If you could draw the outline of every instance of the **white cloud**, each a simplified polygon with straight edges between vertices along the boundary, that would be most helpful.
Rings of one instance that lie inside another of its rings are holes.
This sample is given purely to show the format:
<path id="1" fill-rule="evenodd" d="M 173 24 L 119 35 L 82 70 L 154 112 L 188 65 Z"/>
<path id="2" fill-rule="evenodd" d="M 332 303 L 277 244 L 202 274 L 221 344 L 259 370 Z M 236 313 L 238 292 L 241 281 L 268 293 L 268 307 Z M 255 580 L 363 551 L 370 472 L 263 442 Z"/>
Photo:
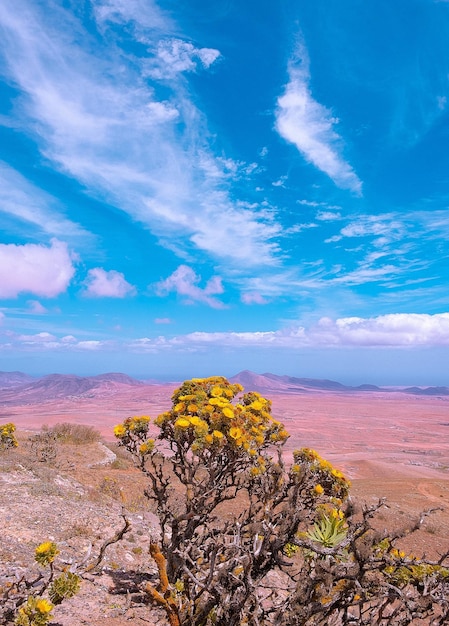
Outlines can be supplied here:
<path id="1" fill-rule="evenodd" d="M 127 296 L 135 294 L 135 289 L 131 284 L 127 282 L 123 274 L 114 270 L 107 271 L 101 268 L 92 268 L 88 273 L 85 283 L 87 287 L 83 294 L 90 297 L 102 297 L 123 298 Z"/>
<path id="2" fill-rule="evenodd" d="M 48 311 L 39 301 L 33 300 L 29 300 L 27 303 L 30 313 L 40 315 L 48 313 Z"/>
<path id="3" fill-rule="evenodd" d="M 17 245 L 13 244 L 0 244 L 0 298 L 15 298 L 21 293 L 28 293 L 44 297 L 54 297 L 65 292 L 75 272 L 73 258 L 68 249 L 66 243 L 53 239 L 50 247 L 34 244 Z"/>
<path id="4" fill-rule="evenodd" d="M 267 300 L 258 292 L 246 292 L 248 293 L 243 293 L 241 297 L 241 301 L 245 304 L 257 304 L 262 305 L 267 304 Z"/>
<path id="5" fill-rule="evenodd" d="M 318 211 L 316 215 L 316 219 L 320 221 L 333 221 L 340 220 L 341 218 L 341 214 L 337 212 L 337 213 L 329 211 Z"/>
<path id="6" fill-rule="evenodd" d="M 158 59 L 157 51 L 164 52 L 166 61 L 179 69 L 189 69 L 191 63 L 209 66 L 216 57 L 216 51 L 195 47 L 173 36 L 174 25 L 152 2 L 112 0 L 95 4 L 95 13 L 100 27 L 106 29 L 112 21 L 127 25 L 120 34 L 131 39 L 124 41 L 112 27 L 103 41 L 100 33 L 96 42 L 97 54 L 90 54 L 91 38 L 74 15 L 58 6 L 43 15 L 41 6 L 29 0 L 7 1 L 0 3 L 0 23 L 3 28 L 2 47 L 7 77 L 22 94 L 17 99 L 17 111 L 21 112 L 20 123 L 37 143 L 42 153 L 53 165 L 85 186 L 89 194 L 113 204 L 152 231 L 163 245 L 185 255 L 194 247 L 235 266 L 256 266 L 279 263 L 279 246 L 272 240 L 281 234 L 281 226 L 275 222 L 273 214 L 240 206 L 231 193 L 229 175 L 223 162 L 213 156 L 208 145 L 209 135 L 205 118 L 195 105 L 184 72 L 174 72 L 169 82 L 164 74 L 164 100 L 157 97 L 159 84 L 152 84 L 144 69 L 149 58 Z M 131 57 L 129 50 L 145 39 L 149 57 Z"/>
<path id="7" fill-rule="evenodd" d="M 160 296 L 173 292 L 187 299 L 187 303 L 198 302 L 206 304 L 214 308 L 223 308 L 224 306 L 222 302 L 213 296 L 222 294 L 224 291 L 220 277 L 214 276 L 207 282 L 204 288 L 198 286 L 201 280 L 201 276 L 197 275 L 192 268 L 185 265 L 180 265 L 168 278 L 159 282 L 156 286 L 157 292 Z"/>
<path id="8" fill-rule="evenodd" d="M 365 348 L 388 348 L 407 349 L 449 346 L 449 313 L 434 314 L 396 313 L 369 318 L 353 317 L 333 318 L 325 317 L 308 327 L 299 324 L 276 330 L 237 332 L 196 332 L 175 336 L 143 337 L 121 343 L 117 341 L 96 339 L 78 340 L 73 334 L 60 337 L 45 331 L 33 334 L 19 334 L 9 331 L 3 333 L 8 341 L 0 344 L 0 349 L 8 350 L 76 352 L 83 351 L 111 351 L 149 353 L 170 352 L 199 352 L 216 347 L 236 350 L 253 349 L 286 350 L 293 353 L 304 348 L 312 349 Z"/>
<path id="9" fill-rule="evenodd" d="M 324 318 L 320 322 L 314 331 L 315 337 L 322 341 L 328 341 L 331 335 L 336 344 L 350 346 L 385 346 L 408 347 L 428 346 L 449 345 L 449 313 L 431 315 L 427 314 L 391 314 L 367 319 L 356 317 L 342 318 L 334 321 Z"/>
<path id="10" fill-rule="evenodd" d="M 167 80 L 173 78 L 179 73 L 196 71 L 199 66 L 207 69 L 211 65 L 219 58 L 220 54 L 218 50 L 207 48 L 197 48 L 189 42 L 173 38 L 160 41 L 157 46 L 156 55 L 152 61 L 148 61 L 146 68 L 146 72 L 153 78 L 161 80 Z"/>
<path id="11" fill-rule="evenodd" d="M 341 138 L 334 129 L 338 121 L 334 118 L 329 110 L 314 99 L 309 86 L 310 78 L 307 53 L 304 47 L 300 47 L 296 56 L 289 64 L 289 81 L 285 88 L 284 94 L 278 98 L 276 114 L 276 129 L 283 138 L 295 145 L 307 161 L 311 163 L 330 177 L 338 187 L 350 190 L 360 196 L 362 189 L 362 184 L 352 168 L 341 155 Z"/>
<path id="12" fill-rule="evenodd" d="M 252 347 L 293 350 L 304 348 L 369 347 L 373 348 L 384 347 L 409 348 L 443 346 L 449 346 L 449 313 L 431 315 L 425 314 L 393 314 L 370 318 L 353 317 L 336 319 L 323 318 L 315 325 L 308 328 L 297 326 L 275 331 L 239 332 L 195 332 L 169 339 L 162 337 L 154 339 L 144 338 L 130 342 L 129 349 L 146 352 L 156 352 L 160 350 L 201 350 L 212 346 L 242 349 Z"/>
<path id="13" fill-rule="evenodd" d="M 73 222 L 64 217 L 62 210 L 55 198 L 36 187 L 24 178 L 21 174 L 5 163 L 0 161 L 0 213 L 6 214 L 13 219 L 23 228 L 23 223 L 30 224 L 42 231 L 55 236 L 61 236 L 73 238 L 77 237 L 92 238 L 92 235 Z"/>
<path id="14" fill-rule="evenodd" d="M 143 29 L 154 30 L 164 30 L 171 25 L 168 15 L 163 13 L 153 0 L 97 0 L 93 5 L 94 14 L 99 23 L 117 23 L 122 24 L 130 22 L 134 25 L 140 33 Z"/>
<path id="15" fill-rule="evenodd" d="M 405 232 L 405 224 L 393 214 L 382 214 L 378 215 L 362 215 L 340 230 L 340 234 L 345 237 L 385 236 L 390 240 L 395 240 L 401 238 Z"/>
<path id="16" fill-rule="evenodd" d="M 56 341 L 56 336 L 47 332 L 42 332 L 32 335 L 19 335 L 17 338 L 18 341 L 23 343 L 38 344 L 52 342 Z"/>

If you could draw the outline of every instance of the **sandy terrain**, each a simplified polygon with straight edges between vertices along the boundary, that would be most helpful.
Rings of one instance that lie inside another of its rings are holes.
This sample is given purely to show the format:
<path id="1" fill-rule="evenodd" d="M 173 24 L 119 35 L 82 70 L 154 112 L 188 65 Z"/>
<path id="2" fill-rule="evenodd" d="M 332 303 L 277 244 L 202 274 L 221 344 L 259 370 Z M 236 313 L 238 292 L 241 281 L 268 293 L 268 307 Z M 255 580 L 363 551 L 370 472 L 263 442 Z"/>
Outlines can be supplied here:
<path id="1" fill-rule="evenodd" d="M 449 479 L 449 396 L 435 397 L 409 395 L 397 392 L 342 393 L 319 392 L 306 394 L 271 394 L 274 416 L 284 422 L 291 436 L 285 448 L 287 454 L 298 447 L 311 447 L 316 449 L 326 458 L 345 471 L 350 478 L 368 478 L 391 479 L 401 477 Z M 0 423 L 11 420 L 21 429 L 38 429 L 43 425 L 66 421 L 94 425 L 107 440 L 113 440 L 112 430 L 114 426 L 128 416 L 146 414 L 154 417 L 171 406 L 170 398 L 175 385 L 148 385 L 94 393 L 89 397 L 77 397 L 19 406 L 0 406 Z"/>

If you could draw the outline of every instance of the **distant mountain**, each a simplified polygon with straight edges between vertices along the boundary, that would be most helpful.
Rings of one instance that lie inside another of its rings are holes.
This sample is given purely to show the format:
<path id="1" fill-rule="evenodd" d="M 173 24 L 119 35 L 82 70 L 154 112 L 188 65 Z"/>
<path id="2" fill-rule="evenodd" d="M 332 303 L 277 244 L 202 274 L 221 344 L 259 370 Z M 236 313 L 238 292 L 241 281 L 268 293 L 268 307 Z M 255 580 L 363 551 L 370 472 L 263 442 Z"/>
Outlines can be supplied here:
<path id="1" fill-rule="evenodd" d="M 67 398 L 71 399 L 92 397 L 113 394 L 117 391 L 125 391 L 137 386 L 142 388 L 161 383 L 155 380 L 141 381 L 122 373 L 107 373 L 94 376 L 85 376 L 54 374 L 36 378 L 21 372 L 0 372 L 0 405 L 32 404 Z M 259 374 L 245 369 L 228 380 L 242 384 L 246 391 L 257 391 L 263 394 L 277 393 L 282 394 L 298 394 L 317 393 L 392 392 L 426 396 L 449 396 L 449 387 L 444 386 L 426 387 L 389 388 L 366 384 L 355 386 L 347 386 L 333 380 L 325 379 L 299 378 L 285 375 L 281 376 L 269 373 Z M 179 386 L 179 382 L 165 383 L 173 389 Z"/>
<path id="2" fill-rule="evenodd" d="M 37 379 L 24 373 L 16 371 L 12 372 L 6 372 L 0 371 L 0 389 L 13 388 L 22 385 L 30 383 Z"/>
<path id="3" fill-rule="evenodd" d="M 286 393 L 309 393 L 319 391 L 347 392 L 362 391 L 383 391 L 379 386 L 365 384 L 355 387 L 347 386 L 335 381 L 324 379 L 299 378 L 288 376 L 281 376 L 269 373 L 261 374 L 256 374 L 248 370 L 244 370 L 230 379 L 233 382 L 237 382 L 243 385 L 246 390 L 252 390 L 265 393 L 269 392 Z"/>
<path id="4" fill-rule="evenodd" d="M 122 373 L 109 373 L 88 377 L 83 377 L 74 375 L 52 374 L 36 379 L 29 380 L 23 384 L 8 388 L 0 389 L 0 403 L 4 404 L 33 403 L 46 401 L 60 398 L 77 397 L 85 397 L 94 393 L 123 386 L 140 386 L 145 384 Z"/>
<path id="5" fill-rule="evenodd" d="M 443 386 L 439 386 L 422 388 L 414 386 L 416 387 L 403 388 L 402 392 L 407 393 L 418 395 L 425 395 L 436 396 L 449 395 L 449 387 Z"/>

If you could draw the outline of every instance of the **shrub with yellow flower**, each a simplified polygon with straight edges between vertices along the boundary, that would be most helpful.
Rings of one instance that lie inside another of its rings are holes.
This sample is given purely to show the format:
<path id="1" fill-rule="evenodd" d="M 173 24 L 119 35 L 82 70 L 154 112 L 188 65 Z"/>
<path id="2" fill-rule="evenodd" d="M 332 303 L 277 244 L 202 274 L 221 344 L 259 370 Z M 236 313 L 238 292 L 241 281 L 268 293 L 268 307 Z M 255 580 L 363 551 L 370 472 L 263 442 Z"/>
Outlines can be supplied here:
<path id="1" fill-rule="evenodd" d="M 159 584 L 146 583 L 145 590 L 151 600 L 164 609 L 171 626 L 206 626 L 235 624 L 288 626 L 340 624 L 349 616 L 362 626 L 376 623 L 379 615 L 394 616 L 381 625 L 410 624 L 416 615 L 408 607 L 419 607 L 419 617 L 437 616 L 436 626 L 449 623 L 449 568 L 444 564 L 424 564 L 407 556 L 390 541 L 384 542 L 369 523 L 377 508 L 364 508 L 357 519 L 352 518 L 348 496 L 350 484 L 342 472 L 310 448 L 295 450 L 290 468 L 281 452 L 289 435 L 283 424 L 272 416 L 271 402 L 255 392 L 244 393 L 243 388 L 220 377 L 187 380 L 173 393 L 171 409 L 158 416 L 153 423 L 140 423 L 131 417 L 114 430 L 119 443 L 135 454 L 139 466 L 151 480 L 146 494 L 155 503 L 161 527 L 160 544 L 152 553 L 159 572 Z M 267 575 L 273 571 L 281 573 L 279 580 L 289 580 L 287 588 L 267 594 Z M 439 605 L 427 596 L 424 602 L 415 602 L 423 589 L 431 589 L 432 598 L 445 599 Z M 393 594 L 394 614 L 386 610 Z M 153 426 L 158 434 L 149 439 Z"/>
<path id="2" fill-rule="evenodd" d="M 0 426 L 0 451 L 5 450 L 9 448 L 14 448 L 18 446 L 18 442 L 15 435 L 16 428 L 15 424 L 10 422 Z"/>

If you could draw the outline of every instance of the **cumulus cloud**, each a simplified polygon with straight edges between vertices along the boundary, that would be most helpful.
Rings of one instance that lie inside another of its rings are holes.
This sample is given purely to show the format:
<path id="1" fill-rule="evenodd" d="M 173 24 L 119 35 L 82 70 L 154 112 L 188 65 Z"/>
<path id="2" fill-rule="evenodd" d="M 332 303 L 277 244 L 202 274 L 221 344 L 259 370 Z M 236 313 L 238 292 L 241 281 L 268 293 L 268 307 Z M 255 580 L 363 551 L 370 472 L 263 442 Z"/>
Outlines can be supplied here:
<path id="1" fill-rule="evenodd" d="M 350 190 L 356 194 L 361 196 L 362 184 L 353 169 L 341 155 L 341 138 L 335 130 L 338 121 L 327 108 L 313 98 L 310 88 L 310 76 L 308 64 L 308 57 L 305 48 L 300 46 L 294 58 L 289 63 L 289 81 L 285 88 L 284 94 L 278 98 L 276 114 L 276 129 L 283 138 L 295 145 L 307 161 L 311 163 L 330 177 L 338 187 Z"/>
<path id="2" fill-rule="evenodd" d="M 85 283 L 87 286 L 84 295 L 91 297 L 100 297 L 123 298 L 127 296 L 134 295 L 136 290 L 131 284 L 126 281 L 123 273 L 113 270 L 107 271 L 101 268 L 92 268 L 88 273 Z"/>
<path id="3" fill-rule="evenodd" d="M 159 350 L 201 350 L 205 347 L 213 346 L 240 349 L 252 347 L 295 350 L 306 347 L 311 348 L 363 347 L 372 348 L 384 347 L 397 348 L 409 348 L 443 346 L 449 346 L 449 313 L 433 314 L 393 314 L 369 318 L 352 317 L 335 319 L 323 318 L 316 324 L 308 328 L 299 325 L 284 329 L 272 331 L 244 332 L 195 332 L 172 338 L 159 337 L 155 339 L 143 338 L 131 342 L 129 346 L 132 350 L 155 352 Z"/>
<path id="4" fill-rule="evenodd" d="M 449 313 L 444 313 L 431 315 L 427 314 L 391 314 L 367 319 L 358 317 L 341 318 L 334 321 L 324 317 L 313 331 L 313 337 L 330 344 L 364 346 L 386 346 L 407 347 L 428 346 L 449 345 Z"/>
<path id="5" fill-rule="evenodd" d="M 171 324 L 172 322 L 173 321 L 169 318 L 155 318 L 154 322 L 157 324 L 163 324 L 161 325 L 167 324 Z"/>
<path id="6" fill-rule="evenodd" d="M 156 354 L 160 352 L 201 352 L 215 347 L 237 350 L 251 349 L 286 350 L 292 353 L 300 349 L 345 348 L 386 348 L 407 349 L 449 346 L 449 313 L 432 314 L 396 313 L 369 318 L 355 317 L 332 318 L 324 317 L 308 327 L 299 324 L 282 329 L 250 332 L 203 332 L 199 331 L 177 336 L 140 337 L 130 341 L 122 342 L 92 338 L 80 340 L 72 335 L 65 335 L 59 338 L 54 334 L 43 332 L 32 334 L 18 334 L 11 331 L 4 333 L 7 341 L 0 344 L 0 350 L 51 351 L 73 352 L 88 351 L 109 351 L 114 350 Z"/>
<path id="7" fill-rule="evenodd" d="M 204 288 L 197 286 L 201 281 L 201 276 L 197 275 L 192 268 L 185 265 L 180 265 L 168 278 L 156 284 L 156 289 L 158 294 L 162 296 L 174 292 L 185 299 L 189 303 L 198 302 L 206 304 L 214 308 L 223 308 L 224 306 L 222 302 L 213 296 L 222 294 L 224 291 L 220 277 L 214 276 L 207 282 Z"/>
<path id="8" fill-rule="evenodd" d="M 7 341 L 0 344 L 0 350 L 7 351 L 20 351 L 40 353 L 49 352 L 63 352 L 108 351 L 114 348 L 123 348 L 115 342 L 110 340 L 89 339 L 87 340 L 80 340 L 73 335 L 66 335 L 58 337 L 56 333 L 51 333 L 44 331 L 32 334 L 22 334 L 11 331 L 7 331 L 5 334 Z"/>
<path id="9" fill-rule="evenodd" d="M 50 298 L 55 297 L 66 291 L 75 272 L 73 257 L 69 251 L 66 243 L 53 239 L 50 246 L 31 244 L 18 245 L 14 244 L 0 244 L 0 298 L 15 298 L 21 293 L 28 293 Z"/>

